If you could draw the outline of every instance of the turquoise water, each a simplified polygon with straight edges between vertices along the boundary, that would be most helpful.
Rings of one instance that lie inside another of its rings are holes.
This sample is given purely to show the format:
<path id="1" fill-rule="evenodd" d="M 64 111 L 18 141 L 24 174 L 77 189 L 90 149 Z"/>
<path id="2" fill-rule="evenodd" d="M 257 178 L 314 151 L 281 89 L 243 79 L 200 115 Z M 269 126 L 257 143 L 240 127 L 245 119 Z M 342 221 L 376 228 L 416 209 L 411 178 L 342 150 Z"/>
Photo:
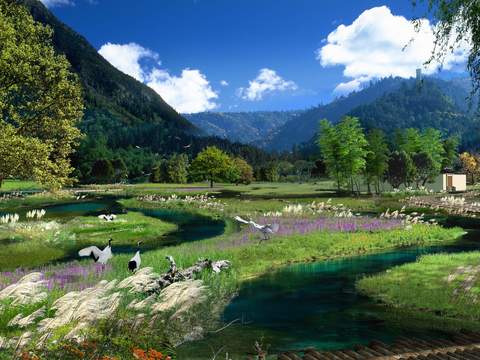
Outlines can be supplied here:
<path id="1" fill-rule="evenodd" d="M 314 347 L 318 349 L 337 349 L 351 347 L 356 344 L 365 344 L 374 339 L 389 342 L 400 335 L 426 338 L 442 336 L 438 331 L 414 328 L 407 319 L 398 323 L 382 320 L 381 314 L 382 308 L 374 304 L 372 300 L 358 293 L 355 287 L 356 280 L 366 275 L 378 273 L 394 266 L 414 261 L 421 255 L 442 252 L 457 252 L 476 249 L 476 245 L 471 243 L 453 246 L 406 249 L 373 255 L 356 257 L 342 260 L 288 266 L 244 284 L 238 294 L 226 308 L 223 315 L 225 323 L 239 319 L 236 323 L 220 333 L 214 334 L 199 342 L 187 344 L 180 349 L 180 359 L 204 359 L 211 355 L 212 349 L 218 349 L 224 346 L 221 353 L 243 354 L 242 360 L 245 354 L 251 352 L 253 343 L 262 339 L 264 344 L 268 344 L 270 354 L 288 350 L 298 350 Z"/>

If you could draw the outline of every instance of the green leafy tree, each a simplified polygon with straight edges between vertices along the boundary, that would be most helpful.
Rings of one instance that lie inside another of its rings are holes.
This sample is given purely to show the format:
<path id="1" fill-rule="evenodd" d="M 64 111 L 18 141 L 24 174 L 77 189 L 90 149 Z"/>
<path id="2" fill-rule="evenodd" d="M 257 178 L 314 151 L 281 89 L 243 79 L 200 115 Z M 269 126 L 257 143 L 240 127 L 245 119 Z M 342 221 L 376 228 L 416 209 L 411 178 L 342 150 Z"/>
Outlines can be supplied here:
<path id="1" fill-rule="evenodd" d="M 187 154 L 175 154 L 168 160 L 167 167 L 167 171 L 169 182 L 173 183 L 182 184 L 187 183 L 188 178 L 188 174 L 189 162 Z"/>
<path id="2" fill-rule="evenodd" d="M 90 176 L 91 176 L 93 180 L 97 183 L 107 183 L 111 182 L 114 178 L 115 174 L 114 168 L 111 161 L 106 159 L 100 159 L 95 161 L 92 167 Z"/>
<path id="3" fill-rule="evenodd" d="M 235 181 L 234 181 L 237 185 L 239 184 L 243 184 L 247 185 L 254 181 L 253 170 L 252 168 L 244 159 L 237 157 L 233 159 L 233 166 L 235 170 L 236 174 Z"/>
<path id="4" fill-rule="evenodd" d="M 279 170 L 278 163 L 276 162 L 269 162 L 263 169 L 263 176 L 262 176 L 265 181 L 271 182 L 275 182 L 279 181 Z"/>
<path id="5" fill-rule="evenodd" d="M 425 153 L 431 158 L 432 162 L 432 175 L 433 177 L 440 174 L 445 157 L 445 153 L 444 144 L 442 139 L 442 135 L 440 131 L 432 128 L 428 128 L 422 133 L 421 138 L 421 142 L 420 147 L 417 152 L 420 153 Z"/>
<path id="6" fill-rule="evenodd" d="M 388 163 L 388 169 L 386 175 L 387 181 L 395 188 L 399 188 L 402 184 L 408 186 L 413 179 L 415 172 L 415 168 L 411 158 L 405 151 L 396 151 L 391 154 Z"/>
<path id="7" fill-rule="evenodd" d="M 167 182 L 168 180 L 167 165 L 167 161 L 163 159 L 162 160 L 156 161 L 153 167 L 152 167 L 149 180 L 153 183 L 160 183 Z"/>
<path id="8" fill-rule="evenodd" d="M 368 141 L 365 171 L 365 178 L 368 188 L 368 192 L 371 193 L 371 184 L 373 184 L 376 193 L 380 193 L 380 184 L 384 177 L 385 173 L 388 169 L 389 151 L 388 145 L 385 138 L 385 134 L 380 130 L 372 130 L 367 135 L 367 143 Z"/>
<path id="9" fill-rule="evenodd" d="M 354 185 L 357 184 L 357 190 L 360 190 L 356 180 L 357 176 L 361 174 L 365 168 L 366 163 L 367 147 L 368 144 L 362 129 L 358 118 L 346 116 L 335 126 L 331 125 L 328 121 L 324 120 L 321 123 L 321 132 L 319 142 L 323 158 L 326 164 L 328 173 L 336 180 L 338 190 L 342 184 L 349 184 L 352 192 L 354 191 Z"/>
<path id="10" fill-rule="evenodd" d="M 118 158 L 111 161 L 114 170 L 114 174 L 113 179 L 114 177 L 115 182 L 123 182 L 127 180 L 128 176 L 128 170 L 125 163 L 122 158 Z"/>
<path id="11" fill-rule="evenodd" d="M 424 186 L 429 181 L 433 181 L 438 174 L 437 168 L 435 166 L 435 162 L 429 154 L 425 152 L 420 152 L 412 155 L 412 161 L 415 168 L 414 175 L 414 180 L 418 189 L 420 185 Z"/>
<path id="12" fill-rule="evenodd" d="M 192 162 L 191 167 L 191 173 L 193 178 L 201 180 L 208 180 L 210 183 L 210 187 L 214 187 L 214 182 L 223 181 L 228 181 L 231 179 L 233 170 L 233 163 L 231 158 L 227 154 L 216 147 L 210 146 L 202 150 Z"/>
<path id="13" fill-rule="evenodd" d="M 329 177 L 335 180 L 337 185 L 337 191 L 340 191 L 344 179 L 341 158 L 341 146 L 337 130 L 328 120 L 325 119 L 320 121 L 320 135 L 317 141 L 320 148 L 321 154 L 326 167 L 327 173 Z"/>
<path id="14" fill-rule="evenodd" d="M 449 137 L 443 141 L 443 153 L 444 155 L 441 167 L 443 168 L 441 169 L 449 168 L 453 167 L 453 166 L 455 162 L 458 158 L 458 154 L 459 138 L 456 136 L 453 136 Z"/>
<path id="15" fill-rule="evenodd" d="M 24 176 L 29 173 L 37 180 L 55 189 L 71 182 L 70 174 L 73 170 L 69 158 L 81 135 L 76 126 L 81 118 L 83 111 L 83 99 L 78 79 L 70 70 L 70 65 L 63 55 L 56 54 L 51 41 L 52 33 L 51 29 L 35 21 L 24 7 L 14 1 L 0 0 L 0 120 L 1 130 L 10 133 L 9 141 L 0 145 L 5 150 L 14 142 L 19 146 L 35 145 L 35 153 L 30 149 L 17 147 L 16 151 L 27 156 L 9 157 L 13 164 L 0 168 L 0 182 L 7 176 Z"/>

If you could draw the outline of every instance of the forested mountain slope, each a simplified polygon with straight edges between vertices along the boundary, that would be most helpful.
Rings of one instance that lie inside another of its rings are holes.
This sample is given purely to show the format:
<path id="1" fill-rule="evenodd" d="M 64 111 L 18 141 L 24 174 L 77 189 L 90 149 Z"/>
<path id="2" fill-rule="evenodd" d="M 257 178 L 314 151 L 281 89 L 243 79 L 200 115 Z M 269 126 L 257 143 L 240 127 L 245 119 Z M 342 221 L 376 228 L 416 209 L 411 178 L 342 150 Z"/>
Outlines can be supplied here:
<path id="1" fill-rule="evenodd" d="M 301 115 L 303 111 L 259 111 L 255 112 L 205 112 L 193 114 L 185 114 L 184 116 L 195 125 L 204 131 L 206 134 L 244 143 L 254 143 L 259 146 L 267 142 L 269 137 L 280 127 L 289 121 L 292 121 Z"/>

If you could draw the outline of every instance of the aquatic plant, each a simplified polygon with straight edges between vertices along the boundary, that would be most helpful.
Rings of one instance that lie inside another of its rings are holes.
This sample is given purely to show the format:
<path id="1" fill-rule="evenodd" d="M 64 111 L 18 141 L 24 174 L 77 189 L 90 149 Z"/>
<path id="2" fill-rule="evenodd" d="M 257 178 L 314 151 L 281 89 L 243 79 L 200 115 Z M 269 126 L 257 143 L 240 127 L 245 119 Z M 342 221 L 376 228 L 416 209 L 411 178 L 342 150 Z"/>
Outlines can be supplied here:
<path id="1" fill-rule="evenodd" d="M 208 209 L 213 210 L 224 211 L 225 205 L 214 197 L 207 194 L 200 194 L 192 196 L 188 195 L 184 197 L 180 197 L 175 194 L 169 196 L 153 195 L 147 195 L 138 197 L 137 200 L 141 201 L 152 202 L 159 202 L 163 204 L 181 205 L 185 205 L 194 206 L 200 209 Z"/>

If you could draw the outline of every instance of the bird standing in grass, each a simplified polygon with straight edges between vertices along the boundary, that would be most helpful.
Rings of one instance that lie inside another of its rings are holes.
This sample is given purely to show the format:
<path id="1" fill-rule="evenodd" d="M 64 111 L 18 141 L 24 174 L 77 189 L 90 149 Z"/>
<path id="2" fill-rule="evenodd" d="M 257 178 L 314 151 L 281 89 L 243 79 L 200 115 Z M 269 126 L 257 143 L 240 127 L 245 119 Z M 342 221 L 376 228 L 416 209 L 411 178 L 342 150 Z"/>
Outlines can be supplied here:
<path id="1" fill-rule="evenodd" d="M 136 272 L 139 268 L 141 264 L 140 247 L 140 246 L 142 243 L 140 240 L 137 244 L 137 250 L 135 254 L 130 260 L 128 263 L 128 267 L 129 271 L 134 272 Z"/>
<path id="2" fill-rule="evenodd" d="M 109 238 L 108 245 L 102 250 L 101 250 L 96 246 L 91 246 L 80 250 L 78 253 L 80 257 L 92 257 L 93 260 L 103 265 L 104 268 L 107 263 L 108 263 L 109 259 L 113 257 L 111 245 L 113 239 Z"/>
<path id="3" fill-rule="evenodd" d="M 262 233 L 263 237 L 260 241 L 260 242 L 264 240 L 269 240 L 274 233 L 278 232 L 279 228 L 279 224 L 277 223 L 271 224 L 261 225 L 251 220 L 248 221 L 244 219 L 237 215 L 234 219 L 239 222 L 242 223 L 251 225 L 256 230 Z"/>
<path id="4" fill-rule="evenodd" d="M 97 217 L 100 219 L 102 219 L 106 221 L 107 222 L 111 222 L 115 220 L 116 219 L 116 215 L 114 214 L 102 214 Z"/>

